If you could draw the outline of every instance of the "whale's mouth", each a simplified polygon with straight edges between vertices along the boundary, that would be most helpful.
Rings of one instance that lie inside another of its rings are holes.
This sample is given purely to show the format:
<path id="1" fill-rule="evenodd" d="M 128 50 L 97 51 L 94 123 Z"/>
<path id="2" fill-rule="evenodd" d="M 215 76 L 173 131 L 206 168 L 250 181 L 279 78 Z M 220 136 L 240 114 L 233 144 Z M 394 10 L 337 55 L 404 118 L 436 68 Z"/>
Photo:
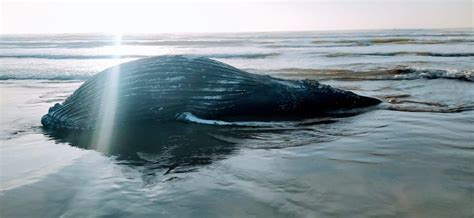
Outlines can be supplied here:
<path id="1" fill-rule="evenodd" d="M 178 121 L 182 121 L 192 123 L 203 124 L 207 125 L 228 126 L 236 126 L 257 127 L 266 127 L 273 126 L 284 125 L 288 122 L 278 121 L 229 121 L 219 120 L 207 119 L 201 118 L 189 112 L 185 112 L 178 114 L 176 117 Z"/>

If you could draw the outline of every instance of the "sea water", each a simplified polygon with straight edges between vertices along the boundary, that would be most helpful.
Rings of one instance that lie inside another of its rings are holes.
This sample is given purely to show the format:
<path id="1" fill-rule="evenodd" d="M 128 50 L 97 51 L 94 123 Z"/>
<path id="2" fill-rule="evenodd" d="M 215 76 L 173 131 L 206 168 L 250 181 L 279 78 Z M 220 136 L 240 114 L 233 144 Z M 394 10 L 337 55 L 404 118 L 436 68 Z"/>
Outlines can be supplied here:
<path id="1" fill-rule="evenodd" d="M 470 29 L 406 30 L 256 33 L 121 35 L 87 34 L 35 35 L 1 35 L 0 40 L 0 141 L 0 217 L 9 217 L 219 217 L 464 217 L 474 217 L 474 32 Z M 111 66 L 139 58 L 166 54 L 188 54 L 208 57 L 254 73 L 290 79 L 314 79 L 326 84 L 381 99 L 384 103 L 376 108 L 353 116 L 316 118 L 302 121 L 257 123 L 240 125 L 204 120 L 189 115 L 185 121 L 132 131 L 124 136 L 118 134 L 106 148 L 85 142 L 74 136 L 64 137 L 41 128 L 40 119 L 54 103 L 60 103 L 91 76 Z"/>

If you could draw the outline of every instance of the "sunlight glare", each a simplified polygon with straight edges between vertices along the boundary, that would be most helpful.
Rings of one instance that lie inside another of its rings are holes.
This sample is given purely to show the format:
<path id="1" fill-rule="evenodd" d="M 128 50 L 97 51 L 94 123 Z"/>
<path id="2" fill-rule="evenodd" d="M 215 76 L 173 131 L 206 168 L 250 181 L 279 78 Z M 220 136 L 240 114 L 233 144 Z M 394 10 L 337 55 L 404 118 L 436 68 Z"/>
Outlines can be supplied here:
<path id="1" fill-rule="evenodd" d="M 115 123 L 115 119 L 117 110 L 118 100 L 119 79 L 120 73 L 120 64 L 110 69 L 110 71 L 107 75 L 108 78 L 106 79 L 105 90 L 103 90 L 102 96 L 100 104 L 100 111 L 96 126 L 97 126 L 94 139 L 95 140 L 95 144 L 99 150 L 106 152 L 109 151 L 111 145 L 111 141 L 113 134 L 113 130 Z M 115 36 L 114 47 L 121 47 L 122 34 L 118 33 Z M 120 54 L 116 53 L 114 56 L 115 59 L 120 59 Z"/>

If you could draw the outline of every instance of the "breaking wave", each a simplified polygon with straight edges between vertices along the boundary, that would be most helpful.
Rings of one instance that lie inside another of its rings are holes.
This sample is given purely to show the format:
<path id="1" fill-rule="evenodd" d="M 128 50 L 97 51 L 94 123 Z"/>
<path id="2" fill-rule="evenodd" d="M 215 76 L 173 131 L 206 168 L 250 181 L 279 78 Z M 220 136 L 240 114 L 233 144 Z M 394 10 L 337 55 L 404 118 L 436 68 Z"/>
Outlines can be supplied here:
<path id="1" fill-rule="evenodd" d="M 315 40 L 311 42 L 314 44 L 325 44 L 329 43 L 346 44 L 351 44 L 361 46 L 367 46 L 381 44 L 441 44 L 464 43 L 473 43 L 474 39 L 469 38 L 447 39 L 444 40 L 440 39 L 428 39 L 406 38 L 373 38 L 371 39 L 351 39 L 329 40 Z"/>
<path id="2" fill-rule="evenodd" d="M 327 54 L 324 56 L 329 57 L 350 57 L 371 56 L 422 56 L 441 57 L 473 57 L 474 53 L 447 53 L 425 52 L 388 52 L 384 53 L 380 52 L 375 52 L 377 53 L 335 53 Z"/>
<path id="3" fill-rule="evenodd" d="M 474 82 L 474 78 L 473 71 L 465 70 L 453 70 L 431 69 L 421 69 L 406 67 L 397 67 L 390 69 L 375 70 L 369 71 L 357 71 L 341 69 L 308 69 L 294 68 L 277 70 L 277 74 L 286 77 L 312 78 L 320 80 L 331 80 L 329 79 L 338 80 L 403 80 L 426 79 L 449 79 L 465 81 Z"/>

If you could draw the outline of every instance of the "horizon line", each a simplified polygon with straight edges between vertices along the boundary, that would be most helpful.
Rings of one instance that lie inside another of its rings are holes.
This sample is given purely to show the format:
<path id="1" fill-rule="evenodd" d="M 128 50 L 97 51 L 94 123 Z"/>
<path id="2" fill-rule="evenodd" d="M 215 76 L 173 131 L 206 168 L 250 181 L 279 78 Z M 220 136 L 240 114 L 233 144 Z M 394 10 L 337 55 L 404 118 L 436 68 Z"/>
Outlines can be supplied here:
<path id="1" fill-rule="evenodd" d="M 356 29 L 330 29 L 322 30 L 324 29 L 316 30 L 273 30 L 251 31 L 210 31 L 206 32 L 194 31 L 185 32 L 187 31 L 179 32 L 180 31 L 174 32 L 115 32 L 74 32 L 42 33 L 4 33 L 0 32 L 0 35 L 46 35 L 71 35 L 75 34 L 80 35 L 80 34 L 89 35 L 118 35 L 116 34 L 125 35 L 143 35 L 147 34 L 151 35 L 170 34 L 232 34 L 255 33 L 269 33 L 302 32 L 300 33 L 309 32 L 330 32 L 353 31 L 380 31 L 387 30 L 391 31 L 412 30 L 465 30 L 469 29 L 474 31 L 474 26 L 468 27 L 460 27 L 438 28 L 378 28 Z"/>

